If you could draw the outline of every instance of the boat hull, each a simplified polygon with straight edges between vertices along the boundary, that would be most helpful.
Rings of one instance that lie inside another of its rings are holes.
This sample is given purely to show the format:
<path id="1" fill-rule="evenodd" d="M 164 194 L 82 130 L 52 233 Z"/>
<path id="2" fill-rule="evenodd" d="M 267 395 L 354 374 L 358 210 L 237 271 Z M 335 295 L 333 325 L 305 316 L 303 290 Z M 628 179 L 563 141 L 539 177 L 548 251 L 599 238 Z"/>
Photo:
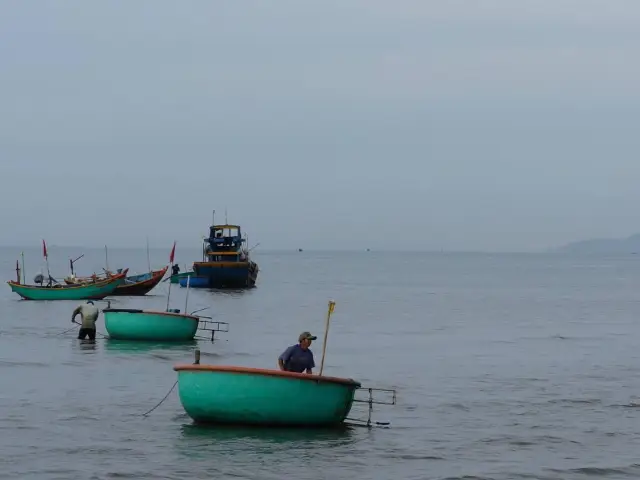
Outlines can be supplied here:
<path id="1" fill-rule="evenodd" d="M 353 380 L 272 370 L 204 365 L 179 365 L 173 368 L 178 372 L 178 386 L 180 400 L 187 414 L 197 423 L 293 427 L 329 427 L 342 424 L 352 407 L 355 392 L 361 385 Z"/>
<path id="2" fill-rule="evenodd" d="M 44 287 L 19 284 L 12 281 L 7 282 L 13 292 L 28 300 L 75 300 L 102 299 L 112 294 L 118 286 L 124 282 L 125 275 L 123 274 L 104 281 L 90 284 L 70 285 L 64 286 Z"/>
<path id="3" fill-rule="evenodd" d="M 116 288 L 112 295 L 115 296 L 144 296 L 159 284 L 169 267 L 165 267 L 162 269 L 157 271 L 151 272 L 151 275 L 146 276 L 150 277 L 136 282 L 136 277 L 128 277 L 125 282 Z M 143 277 L 145 276 L 139 275 L 138 277 Z M 133 282 L 128 282 L 133 279 Z"/>
<path id="4" fill-rule="evenodd" d="M 114 309 L 108 308 L 103 310 L 105 326 L 110 338 L 120 340 L 153 341 L 173 342 L 178 341 L 189 341 L 193 340 L 199 325 L 199 318 L 195 316 L 169 312 L 158 312 L 145 310 L 127 309 Z"/>
<path id="5" fill-rule="evenodd" d="M 174 284 L 178 284 L 179 283 L 181 279 L 186 279 L 190 275 L 195 275 L 194 272 L 190 271 L 191 272 L 184 272 L 174 275 L 173 274 L 170 278 L 170 283 Z"/>
<path id="6" fill-rule="evenodd" d="M 179 281 L 179 285 L 182 287 L 187 287 L 187 282 L 189 282 L 189 288 L 209 288 L 209 277 L 204 277 L 192 275 L 187 277 L 181 278 Z"/>
<path id="7" fill-rule="evenodd" d="M 255 286 L 258 274 L 258 267 L 256 263 L 251 261 L 243 262 L 194 262 L 193 267 L 194 271 L 198 277 L 206 277 L 208 280 L 207 288 L 250 288 Z"/>

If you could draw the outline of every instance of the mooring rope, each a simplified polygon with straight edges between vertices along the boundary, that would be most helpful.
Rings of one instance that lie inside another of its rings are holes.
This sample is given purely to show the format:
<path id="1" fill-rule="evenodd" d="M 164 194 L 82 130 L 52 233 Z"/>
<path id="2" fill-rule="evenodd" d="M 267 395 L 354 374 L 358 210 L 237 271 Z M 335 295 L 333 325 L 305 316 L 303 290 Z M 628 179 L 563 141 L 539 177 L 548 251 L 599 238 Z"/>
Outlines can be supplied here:
<path id="1" fill-rule="evenodd" d="M 69 332 L 76 329 L 76 327 L 75 326 L 71 328 L 57 334 L 55 335 L 61 335 Z"/>
<path id="2" fill-rule="evenodd" d="M 168 397 L 175 387 L 177 385 L 178 381 L 176 379 L 176 381 L 171 388 L 160 402 L 151 409 L 142 415 L 146 417 L 149 414 L 159 407 Z"/>

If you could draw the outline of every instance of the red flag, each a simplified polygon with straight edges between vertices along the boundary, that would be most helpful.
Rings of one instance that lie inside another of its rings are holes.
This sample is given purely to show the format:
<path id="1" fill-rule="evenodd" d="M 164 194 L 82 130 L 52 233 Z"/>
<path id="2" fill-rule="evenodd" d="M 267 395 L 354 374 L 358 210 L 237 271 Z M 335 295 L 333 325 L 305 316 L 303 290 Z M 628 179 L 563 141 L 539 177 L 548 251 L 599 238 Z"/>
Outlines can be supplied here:
<path id="1" fill-rule="evenodd" d="M 174 260 L 174 258 L 176 242 L 174 241 L 173 247 L 170 256 L 170 263 L 173 264 Z"/>
<path id="2" fill-rule="evenodd" d="M 45 241 L 43 238 L 43 255 L 46 259 L 47 257 L 47 250 Z"/>

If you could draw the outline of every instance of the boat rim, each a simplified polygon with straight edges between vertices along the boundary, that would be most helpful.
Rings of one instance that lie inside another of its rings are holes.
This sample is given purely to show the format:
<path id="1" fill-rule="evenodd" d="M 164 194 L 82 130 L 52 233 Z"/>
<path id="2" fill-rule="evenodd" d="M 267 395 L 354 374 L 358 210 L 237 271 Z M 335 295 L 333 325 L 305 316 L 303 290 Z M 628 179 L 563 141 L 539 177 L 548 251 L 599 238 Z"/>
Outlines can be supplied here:
<path id="1" fill-rule="evenodd" d="M 301 373 L 251 367 L 217 365 L 189 364 L 178 364 L 173 367 L 174 371 L 211 372 L 250 374 L 279 377 L 282 378 L 292 378 L 304 380 L 331 383 L 352 386 L 357 388 L 361 388 L 361 383 L 350 378 L 335 377 L 322 375 Z"/>
<path id="2" fill-rule="evenodd" d="M 44 289 L 57 290 L 67 290 L 80 289 L 90 287 L 101 287 L 109 284 L 121 279 L 125 278 L 127 271 L 117 275 L 115 275 L 107 279 L 92 283 L 74 284 L 68 284 L 61 287 L 47 287 L 28 284 L 24 284 L 18 283 L 12 280 L 7 281 L 8 284 L 14 286 L 22 288 L 31 289 L 36 289 L 40 290 Z"/>
<path id="3" fill-rule="evenodd" d="M 191 319 L 200 321 L 200 317 L 193 315 L 181 313 L 169 312 L 158 311 L 152 310 L 139 309 L 121 308 L 106 308 L 102 309 L 103 313 L 115 312 L 120 313 L 144 313 L 158 315 L 164 315 Z"/>

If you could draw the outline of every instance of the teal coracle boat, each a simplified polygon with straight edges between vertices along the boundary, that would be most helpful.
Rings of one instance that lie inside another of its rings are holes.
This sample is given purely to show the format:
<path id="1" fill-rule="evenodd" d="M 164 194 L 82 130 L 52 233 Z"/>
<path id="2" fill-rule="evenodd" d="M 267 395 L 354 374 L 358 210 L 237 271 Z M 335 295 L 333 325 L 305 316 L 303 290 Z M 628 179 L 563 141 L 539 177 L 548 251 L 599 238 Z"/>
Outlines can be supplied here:
<path id="1" fill-rule="evenodd" d="M 195 275 L 196 274 L 192 271 L 186 271 L 188 272 L 183 272 L 173 275 L 170 276 L 170 283 L 174 284 L 178 284 L 179 283 L 181 279 L 185 279 L 190 276 Z"/>
<path id="2" fill-rule="evenodd" d="M 167 311 L 168 312 L 134 309 L 117 309 L 107 308 L 103 310 L 105 326 L 110 339 L 149 341 L 167 341 L 172 342 L 193 340 L 200 322 L 199 316 Z"/>
<path id="3" fill-rule="evenodd" d="M 11 290 L 19 295 L 24 299 L 31 300 L 71 300 L 102 299 L 108 296 L 114 292 L 116 288 L 124 282 L 128 269 L 120 274 L 111 277 L 102 281 L 77 285 L 65 285 L 59 284 L 51 286 L 28 285 L 12 281 L 8 281 Z"/>
<path id="4" fill-rule="evenodd" d="M 230 366 L 219 366 L 195 364 L 174 366 L 178 374 L 178 388 L 180 400 L 186 413 L 197 423 L 292 427 L 330 427 L 342 424 L 352 408 L 355 392 L 362 384 L 352 379 L 287 372 L 277 370 Z"/>

